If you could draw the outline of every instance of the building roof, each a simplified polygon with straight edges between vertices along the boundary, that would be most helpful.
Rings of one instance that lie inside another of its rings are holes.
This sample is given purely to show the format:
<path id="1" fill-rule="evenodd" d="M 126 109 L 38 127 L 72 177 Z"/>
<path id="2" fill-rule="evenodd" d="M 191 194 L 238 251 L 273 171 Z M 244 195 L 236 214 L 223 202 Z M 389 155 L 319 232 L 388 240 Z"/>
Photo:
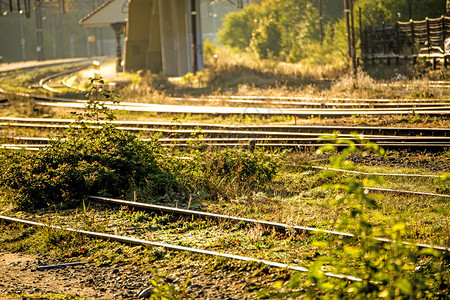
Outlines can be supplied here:
<path id="1" fill-rule="evenodd" d="M 110 0 L 105 3 L 90 13 L 78 22 L 85 27 L 105 27 L 109 26 L 114 23 L 118 23 L 125 22 L 127 18 L 128 14 L 128 0 Z"/>

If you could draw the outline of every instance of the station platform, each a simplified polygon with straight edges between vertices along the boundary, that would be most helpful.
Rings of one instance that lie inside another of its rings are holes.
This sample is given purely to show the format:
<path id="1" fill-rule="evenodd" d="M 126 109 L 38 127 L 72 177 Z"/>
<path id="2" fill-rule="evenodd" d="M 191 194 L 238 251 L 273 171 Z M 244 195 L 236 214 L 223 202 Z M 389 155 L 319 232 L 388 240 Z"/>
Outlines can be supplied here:
<path id="1" fill-rule="evenodd" d="M 0 72 L 9 72 L 17 70 L 21 70 L 38 67 L 46 67 L 59 65 L 67 63 L 72 63 L 83 62 L 88 60 L 91 58 L 82 57 L 81 58 L 61 59 L 52 60 L 38 61 L 27 61 L 7 63 L 6 62 L 0 63 Z"/>

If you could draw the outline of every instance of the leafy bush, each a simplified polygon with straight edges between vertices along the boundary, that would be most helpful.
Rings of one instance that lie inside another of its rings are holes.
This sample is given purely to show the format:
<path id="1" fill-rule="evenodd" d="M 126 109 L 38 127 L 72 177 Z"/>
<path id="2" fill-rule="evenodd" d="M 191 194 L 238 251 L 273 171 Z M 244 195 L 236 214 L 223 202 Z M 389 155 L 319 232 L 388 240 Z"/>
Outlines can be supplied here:
<path id="1" fill-rule="evenodd" d="M 101 100 L 114 100 L 114 95 L 101 89 L 103 81 L 99 79 L 91 79 L 92 90 L 89 95 L 93 98 L 88 102 L 84 113 L 74 113 L 77 119 L 68 131 L 66 138 L 58 138 L 50 142 L 50 146 L 36 153 L 14 152 L 0 152 L 0 189 L 11 197 L 15 205 L 21 209 L 34 209 L 57 203 L 69 203 L 73 200 L 78 200 L 89 194 L 98 194 L 108 196 L 124 196 L 135 190 L 140 191 L 141 197 L 149 199 L 182 192 L 202 190 L 216 198 L 223 193 L 225 198 L 257 187 L 271 180 L 277 169 L 279 160 L 260 152 L 251 153 L 243 151 L 201 152 L 197 151 L 192 160 L 180 160 L 163 148 L 155 138 L 150 141 L 142 141 L 136 135 L 120 130 L 110 122 L 116 117 Z"/>
<path id="2" fill-rule="evenodd" d="M 364 187 L 373 185 L 378 178 L 366 178 L 361 181 L 353 180 L 333 185 L 335 196 L 330 204 L 338 208 L 341 213 L 338 221 L 338 230 L 351 232 L 356 237 L 351 241 L 333 240 L 326 242 L 316 242 L 316 247 L 335 247 L 329 256 L 319 256 L 315 262 L 308 266 L 309 270 L 305 279 L 301 273 L 294 274 L 286 284 L 282 282 L 276 284 L 277 291 L 273 292 L 265 290 L 260 292 L 260 297 L 285 298 L 289 297 L 294 298 L 301 295 L 306 299 L 381 299 L 444 299 L 450 293 L 449 259 L 448 252 L 428 248 L 420 249 L 415 244 L 407 244 L 403 242 L 402 237 L 407 229 L 406 224 L 395 216 L 384 217 L 384 226 L 376 226 L 374 221 L 369 219 L 369 211 L 377 208 L 379 204 L 365 193 Z M 353 165 L 347 160 L 347 156 L 359 150 L 352 141 L 333 141 L 350 145 L 342 153 L 331 157 L 330 162 L 333 168 L 347 169 Z M 354 276 L 351 280 L 338 279 L 325 276 L 326 272 Z M 382 150 L 376 144 L 367 143 L 364 148 L 383 154 Z M 336 151 L 334 146 L 326 146 L 322 151 Z M 377 237 L 387 237 L 392 242 L 380 242 Z M 446 175 L 441 180 L 447 180 L 450 176 Z"/>
<path id="3" fill-rule="evenodd" d="M 94 79 L 90 82 L 95 87 L 91 94 L 96 98 L 88 102 L 87 109 L 84 114 L 78 115 L 78 119 L 71 127 L 66 138 L 59 138 L 51 141 L 49 147 L 34 154 L 30 154 L 14 152 L 3 152 L 0 158 L 2 165 L 2 171 L 0 175 L 0 184 L 10 191 L 14 191 L 16 203 L 19 208 L 27 209 L 42 207 L 48 204 L 79 199 L 86 194 L 123 195 L 131 188 L 151 184 L 151 189 L 146 189 L 154 195 L 160 195 L 177 186 L 174 176 L 160 161 L 163 156 L 163 150 L 158 145 L 156 140 L 149 142 L 143 142 L 134 135 L 118 129 L 109 122 L 103 122 L 114 118 L 113 114 L 98 99 L 100 92 L 102 99 L 112 97 L 108 92 L 103 92 L 94 84 L 101 84 L 103 81 Z"/>

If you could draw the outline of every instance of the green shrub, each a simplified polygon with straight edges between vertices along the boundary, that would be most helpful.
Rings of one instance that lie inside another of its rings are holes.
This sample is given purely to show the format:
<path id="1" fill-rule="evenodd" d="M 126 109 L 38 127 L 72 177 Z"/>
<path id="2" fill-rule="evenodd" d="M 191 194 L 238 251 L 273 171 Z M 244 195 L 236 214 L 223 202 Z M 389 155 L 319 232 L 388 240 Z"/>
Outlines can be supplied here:
<path id="1" fill-rule="evenodd" d="M 378 208 L 378 203 L 366 194 L 364 187 L 373 185 L 376 178 L 367 178 L 360 181 L 355 179 L 333 185 L 335 198 L 330 201 L 330 205 L 337 207 L 341 213 L 337 222 L 338 230 L 350 232 L 356 237 L 352 240 L 344 243 L 342 239 L 330 240 L 326 242 L 316 242 L 316 247 L 331 247 L 335 249 L 327 256 L 319 256 L 315 262 L 308 266 L 308 274 L 294 274 L 286 284 L 278 283 L 275 292 L 264 290 L 259 293 L 260 297 L 283 298 L 293 298 L 301 296 L 305 299 L 405 299 L 445 299 L 450 292 L 449 259 L 448 252 L 428 248 L 420 249 L 414 244 L 404 244 L 402 237 L 407 229 L 406 223 L 394 215 L 385 218 L 383 226 L 376 226 L 376 221 L 369 219 L 369 211 Z M 333 168 L 347 169 L 353 165 L 347 160 L 347 156 L 359 150 L 352 141 L 333 140 L 334 143 L 348 144 L 348 148 L 341 153 L 330 158 L 330 163 Z M 326 272 L 352 276 L 358 280 L 346 280 L 327 277 Z M 376 144 L 366 143 L 364 151 L 373 150 L 382 155 L 382 150 Z M 393 241 L 382 243 L 374 238 L 385 237 Z M 337 150 L 332 146 L 327 146 L 323 150 Z M 442 176 L 441 180 L 447 180 L 450 176 Z M 379 214 L 377 218 L 384 218 Z"/>
<path id="2" fill-rule="evenodd" d="M 70 204 L 74 200 L 80 200 L 85 195 L 92 194 L 96 195 L 125 197 L 134 191 L 140 191 L 140 198 L 151 199 L 176 194 L 186 198 L 186 191 L 195 192 L 201 190 L 215 197 L 222 195 L 226 198 L 237 195 L 241 192 L 253 189 L 270 181 L 276 172 L 280 161 L 262 152 L 249 153 L 244 151 L 226 150 L 219 152 L 196 152 L 192 160 L 181 160 L 170 154 L 166 148 L 161 147 L 157 139 L 142 141 L 134 134 L 120 130 L 110 122 L 116 117 L 101 100 L 114 100 L 114 95 L 101 89 L 103 81 L 99 79 L 91 79 L 92 90 L 89 94 L 92 98 L 87 104 L 85 113 L 74 113 L 77 119 L 68 131 L 66 137 L 52 140 L 50 146 L 36 153 L 14 152 L 0 151 L 0 189 L 10 197 L 19 209 L 35 209 L 58 203 Z"/>
<path id="3" fill-rule="evenodd" d="M 78 115 L 77 121 L 70 127 L 66 138 L 59 138 L 51 141 L 49 147 L 33 154 L 14 152 L 3 152 L 0 156 L 2 171 L 0 175 L 0 184 L 3 188 L 13 192 L 15 203 L 19 208 L 28 209 L 43 207 L 49 204 L 71 201 L 73 199 L 80 199 L 87 194 L 96 194 L 120 196 L 125 194 L 129 189 L 151 184 L 151 189 L 146 189 L 153 195 L 160 195 L 177 186 L 175 179 L 170 170 L 160 161 L 165 157 L 163 149 L 159 147 L 157 141 L 145 142 L 139 140 L 137 136 L 118 129 L 110 123 L 102 121 L 115 119 L 113 115 L 99 99 L 111 99 L 111 95 L 107 92 L 101 92 L 99 87 L 102 81 L 94 79 L 90 83 L 96 87 L 91 93 L 95 98 L 88 102 L 86 113 Z"/>

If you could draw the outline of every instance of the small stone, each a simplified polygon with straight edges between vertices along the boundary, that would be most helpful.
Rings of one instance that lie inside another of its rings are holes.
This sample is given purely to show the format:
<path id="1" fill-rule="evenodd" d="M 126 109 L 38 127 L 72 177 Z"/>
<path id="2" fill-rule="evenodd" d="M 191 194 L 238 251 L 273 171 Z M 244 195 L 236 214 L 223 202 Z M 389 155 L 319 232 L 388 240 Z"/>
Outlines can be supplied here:
<path id="1" fill-rule="evenodd" d="M 139 293 L 138 298 L 149 298 L 151 294 L 151 290 L 153 289 L 149 288 L 147 289 L 146 289 L 142 291 Z"/>

